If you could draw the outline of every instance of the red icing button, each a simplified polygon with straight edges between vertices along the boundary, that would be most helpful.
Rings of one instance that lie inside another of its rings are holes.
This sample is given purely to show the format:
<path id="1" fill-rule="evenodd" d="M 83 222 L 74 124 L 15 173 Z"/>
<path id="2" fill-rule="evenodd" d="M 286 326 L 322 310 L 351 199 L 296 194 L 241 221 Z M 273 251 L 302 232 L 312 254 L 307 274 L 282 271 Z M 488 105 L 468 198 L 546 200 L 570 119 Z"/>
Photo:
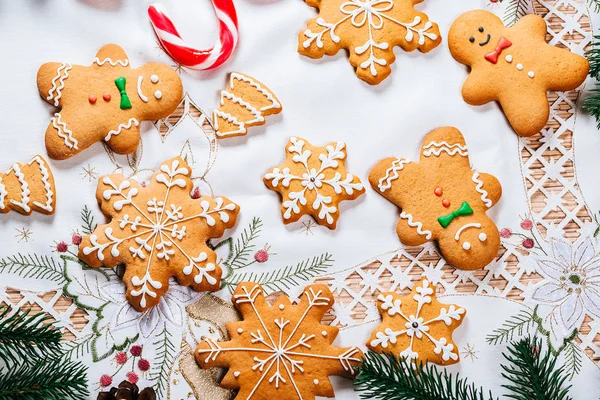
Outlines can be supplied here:
<path id="1" fill-rule="evenodd" d="M 88 98 L 89 103 L 94 104 L 96 103 L 97 99 L 98 98 L 94 95 L 90 95 Z"/>
<path id="2" fill-rule="evenodd" d="M 108 102 L 109 101 L 111 100 L 111 95 L 108 93 L 104 93 L 103 95 L 103 99 Z"/>
<path id="3" fill-rule="evenodd" d="M 442 196 L 443 192 L 443 190 L 439 187 L 434 190 L 434 194 L 439 197 Z"/>
<path id="4" fill-rule="evenodd" d="M 450 206 L 450 201 L 446 199 L 445 198 L 442 202 L 442 205 L 447 208 Z"/>

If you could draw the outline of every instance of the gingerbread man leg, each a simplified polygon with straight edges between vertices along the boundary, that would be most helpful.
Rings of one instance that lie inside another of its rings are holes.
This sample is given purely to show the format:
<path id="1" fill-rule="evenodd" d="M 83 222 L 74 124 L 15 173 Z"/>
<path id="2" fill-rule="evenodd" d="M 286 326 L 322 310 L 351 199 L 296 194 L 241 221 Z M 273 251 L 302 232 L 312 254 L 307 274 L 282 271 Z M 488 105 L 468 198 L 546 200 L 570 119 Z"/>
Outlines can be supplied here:
<path id="1" fill-rule="evenodd" d="M 527 137 L 534 135 L 541 131 L 546 125 L 550 114 L 550 110 L 547 97 L 546 92 L 532 90 L 525 94 L 514 92 L 505 93 L 503 97 L 499 100 L 505 115 L 513 128 L 520 136 Z"/>

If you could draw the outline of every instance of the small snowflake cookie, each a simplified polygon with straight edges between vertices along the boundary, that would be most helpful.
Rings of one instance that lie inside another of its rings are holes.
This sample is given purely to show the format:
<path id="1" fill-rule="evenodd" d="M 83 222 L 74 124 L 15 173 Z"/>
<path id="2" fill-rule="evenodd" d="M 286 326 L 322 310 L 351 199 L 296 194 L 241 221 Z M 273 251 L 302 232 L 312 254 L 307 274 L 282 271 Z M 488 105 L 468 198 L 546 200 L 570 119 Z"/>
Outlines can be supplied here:
<path id="1" fill-rule="evenodd" d="M 411 294 L 403 297 L 395 293 L 380 293 L 377 298 L 377 306 L 382 316 L 382 324 L 373 331 L 367 345 L 371 349 L 380 353 L 391 353 L 400 358 L 404 358 L 415 363 L 431 362 L 436 364 L 447 365 L 459 362 L 459 351 L 452 338 L 452 334 L 457 327 L 461 325 L 467 310 L 455 305 L 448 305 L 438 302 L 435 296 L 435 287 L 427 280 L 423 280 L 414 286 Z"/>
<path id="2" fill-rule="evenodd" d="M 51 214 L 55 213 L 56 197 L 55 181 L 51 170 L 46 160 L 39 155 L 35 155 L 30 161 L 25 164 L 17 163 L 13 164 L 5 174 L 0 173 L 0 214 L 7 213 L 13 210 L 25 215 L 29 215 L 34 211 L 46 214 Z"/>
<path id="3" fill-rule="evenodd" d="M 221 383 L 224 388 L 239 389 L 236 399 L 313 399 L 317 396 L 334 397 L 334 392 L 328 377 L 332 375 L 344 375 L 350 377 L 355 373 L 353 367 L 360 365 L 362 353 L 357 347 L 341 348 L 331 345 L 340 330 L 336 327 L 323 325 L 319 322 L 334 303 L 333 295 L 326 285 L 314 284 L 306 287 L 302 293 L 298 304 L 293 304 L 286 295 L 279 296 L 273 305 L 267 304 L 262 287 L 257 283 L 243 282 L 238 285 L 231 299 L 242 315 L 243 321 L 226 323 L 231 340 L 226 342 L 217 342 L 211 339 L 206 339 L 200 343 L 195 352 L 196 361 L 202 368 L 225 367 L 228 371 Z"/>
<path id="4" fill-rule="evenodd" d="M 213 120 L 217 138 L 223 138 L 247 135 L 247 128 L 259 125 L 264 125 L 266 116 L 277 114 L 283 110 L 280 102 L 272 91 L 259 81 L 247 75 L 239 73 L 230 73 L 229 87 L 221 92 L 220 99 L 220 105 L 213 113 Z"/>
<path id="5" fill-rule="evenodd" d="M 143 311 L 159 303 L 161 296 L 167 292 L 170 277 L 175 277 L 179 284 L 192 287 L 196 291 L 219 290 L 222 270 L 216 263 L 216 254 L 207 245 L 208 239 L 221 237 L 226 229 L 235 225 L 240 208 L 225 197 L 192 199 L 190 195 L 193 185 L 190 178 L 192 170 L 180 156 L 161 163 L 160 170 L 154 173 L 145 187 L 134 179 L 127 179 L 121 174 L 109 175 L 99 179 L 96 196 L 103 212 L 111 221 L 105 225 L 98 226 L 93 233 L 84 237 L 79 249 L 79 259 L 93 267 L 113 267 L 125 263 L 126 270 L 123 279 L 127 287 L 126 299 L 139 311 Z"/>
<path id="6" fill-rule="evenodd" d="M 415 162 L 402 158 L 390 158 L 380 161 L 370 172 L 369 179 L 371 186 L 383 196 L 401 209 L 400 218 L 397 224 L 397 234 L 402 242 L 410 246 L 417 246 L 432 240 L 437 240 L 442 254 L 448 261 L 459 269 L 468 270 L 481 269 L 495 259 L 500 247 L 500 238 L 497 226 L 486 214 L 487 210 L 499 201 L 502 193 L 501 185 L 493 175 L 475 172 L 471 168 L 464 136 L 456 128 L 445 127 L 434 130 L 428 134 L 422 144 L 420 162 Z"/>
<path id="7" fill-rule="evenodd" d="M 180 78 L 169 66 L 157 63 L 150 63 L 133 70 L 125 51 L 116 44 L 104 45 L 98 52 L 92 66 L 84 66 L 53 62 L 42 64 L 37 75 L 37 84 L 40 95 L 49 103 L 62 110 L 54 114 L 46 131 L 45 141 L 48 154 L 52 159 L 66 159 L 71 157 L 95 143 L 102 140 L 118 154 L 129 154 L 135 152 L 140 140 L 140 122 L 144 120 L 156 120 L 168 116 L 176 109 L 182 98 L 183 90 Z"/>
<path id="8" fill-rule="evenodd" d="M 418 50 L 425 53 L 437 47 L 441 41 L 440 31 L 437 24 L 430 22 L 427 15 L 414 9 L 414 5 L 424 0 L 305 0 L 308 5 L 319 9 L 319 16 L 308 21 L 306 30 L 299 33 L 298 50 L 300 54 L 313 58 L 321 58 L 324 54 L 333 55 L 343 48 L 348 49 L 350 54 L 350 62 L 356 69 L 358 77 L 370 84 L 378 84 L 391 74 L 391 64 L 396 60 L 393 51 L 394 46 L 399 46 L 406 51 Z"/>
<path id="9" fill-rule="evenodd" d="M 282 198 L 281 212 L 284 223 L 287 224 L 298 221 L 305 214 L 313 216 L 319 224 L 335 229 L 339 215 L 339 203 L 344 200 L 354 200 L 364 193 L 365 189 L 359 178 L 347 172 L 345 167 L 346 151 L 345 142 L 333 142 L 323 147 L 314 146 L 304 139 L 292 137 L 286 147 L 286 161 L 281 165 L 274 168 L 264 176 L 263 181 L 269 189 L 279 192 Z"/>
<path id="10" fill-rule="evenodd" d="M 462 96 L 467 103 L 473 105 L 481 105 L 497 100 L 516 133 L 521 136 L 531 136 L 541 131 L 548 122 L 550 111 L 547 95 L 548 91 L 566 91 L 575 89 L 584 82 L 589 70 L 589 62 L 583 57 L 546 43 L 547 26 L 543 18 L 532 14 L 521 18 L 513 27 L 507 28 L 495 14 L 482 10 L 474 10 L 461 15 L 452 25 L 449 32 L 449 47 L 454 59 L 471 68 L 469 76 L 462 88 Z"/>

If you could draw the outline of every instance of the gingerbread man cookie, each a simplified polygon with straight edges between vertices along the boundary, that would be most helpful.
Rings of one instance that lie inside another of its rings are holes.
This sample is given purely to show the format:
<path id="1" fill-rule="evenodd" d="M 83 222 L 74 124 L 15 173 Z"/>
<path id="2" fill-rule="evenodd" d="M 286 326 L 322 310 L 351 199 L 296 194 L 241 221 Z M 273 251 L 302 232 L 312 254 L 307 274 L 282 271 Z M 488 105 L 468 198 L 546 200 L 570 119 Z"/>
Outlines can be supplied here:
<path id="1" fill-rule="evenodd" d="M 362 353 L 357 347 L 341 348 L 332 345 L 339 331 L 338 327 L 322 325 L 321 320 L 334 303 L 333 295 L 326 285 L 314 284 L 306 287 L 300 295 L 300 300 L 296 305 L 285 295 L 279 296 L 273 305 L 268 305 L 261 285 L 250 282 L 242 282 L 237 287 L 232 297 L 232 302 L 242 315 L 243 321 L 226 323 L 226 327 L 231 339 L 221 343 L 208 338 L 201 342 L 195 352 L 196 361 L 202 368 L 225 367 L 229 369 L 221 383 L 222 387 L 239 390 L 235 399 L 282 399 L 313 399 L 317 396 L 334 397 L 333 387 L 329 381 L 329 375 L 342 375 L 350 377 L 355 374 L 354 368 L 360 364 Z"/>
<path id="2" fill-rule="evenodd" d="M 470 74 L 463 86 L 462 93 L 464 100 L 471 105 L 481 105 L 494 101 L 499 102 L 506 116 L 516 133 L 521 136 L 531 136 L 542 130 L 548 122 L 550 109 L 546 92 L 551 90 L 564 91 L 573 90 L 583 83 L 589 71 L 589 63 L 586 58 L 572 53 L 568 50 L 549 45 L 546 41 L 547 23 L 538 15 L 528 15 L 519 20 L 513 27 L 507 28 L 497 16 L 490 12 L 481 10 L 477 10 L 464 13 L 451 26 L 449 34 L 449 47 L 454 59 L 471 68 Z"/>
<path id="3" fill-rule="evenodd" d="M 292 137 L 286 147 L 286 161 L 281 165 L 274 168 L 264 176 L 263 181 L 269 189 L 279 192 L 282 198 L 281 214 L 285 224 L 296 222 L 305 214 L 313 216 L 319 224 L 335 229 L 340 212 L 339 203 L 344 200 L 354 200 L 364 193 L 365 189 L 359 178 L 347 172 L 345 167 L 346 151 L 346 145 L 342 142 L 334 142 L 322 147 L 314 146 L 304 139 Z"/>
<path id="4" fill-rule="evenodd" d="M 382 316 L 382 323 L 372 333 L 367 345 L 370 349 L 380 353 L 392 353 L 397 357 L 406 359 L 417 364 L 429 362 L 444 365 L 452 365 L 460 360 L 458 349 L 452 338 L 453 331 L 461 325 L 467 310 L 452 304 L 448 305 L 437 302 L 435 287 L 428 280 L 424 279 L 413 287 L 411 295 L 401 296 L 392 292 L 380 293 L 377 297 L 377 306 Z"/>
<path id="5" fill-rule="evenodd" d="M 378 84 L 391 74 L 391 64 L 396 60 L 393 51 L 394 46 L 399 46 L 406 51 L 418 50 L 424 53 L 436 48 L 442 40 L 437 24 L 430 22 L 427 15 L 415 10 L 414 5 L 422 2 L 422 0 L 305 0 L 308 5 L 319 9 L 319 16 L 308 21 L 306 30 L 298 34 L 298 50 L 300 54 L 313 58 L 321 58 L 324 54 L 334 55 L 342 48 L 349 50 L 351 65 L 355 67 L 358 77 L 370 84 Z"/>
<path id="6" fill-rule="evenodd" d="M 126 298 L 139 311 L 143 311 L 157 304 L 168 289 L 170 276 L 174 276 L 180 285 L 189 286 L 198 291 L 219 290 L 222 271 L 216 261 L 216 255 L 207 244 L 208 239 L 221 237 L 226 229 L 234 227 L 240 207 L 225 197 L 193 199 L 190 194 L 194 185 L 190 178 L 192 170 L 181 157 L 176 157 L 162 163 L 159 170 L 153 174 L 148 185 L 144 187 L 133 178 L 127 179 L 121 174 L 108 175 L 99 179 L 96 196 L 104 214 L 111 220 L 108 224 L 98 226 L 94 232 L 84 238 L 79 248 L 79 258 L 92 267 L 112 267 L 125 263 L 126 269 L 123 279 L 127 286 Z"/>
<path id="7" fill-rule="evenodd" d="M 492 220 L 487 216 L 486 211 L 499 201 L 502 191 L 501 185 L 495 177 L 491 175 L 472 171 L 464 138 L 456 128 L 444 127 L 435 130 L 428 134 L 422 143 L 420 162 L 416 163 L 403 158 L 389 158 L 381 161 L 370 171 L 369 180 L 373 188 L 390 201 L 402 209 L 397 226 L 397 234 L 402 242 L 410 246 L 416 246 L 432 240 L 436 240 L 443 255 L 448 261 L 459 269 L 468 270 L 480 269 L 493 261 L 499 250 L 500 240 L 498 229 Z"/>
<path id="8" fill-rule="evenodd" d="M 182 84 L 178 75 L 168 66 L 157 63 L 150 63 L 132 70 L 126 54 L 122 48 L 113 44 L 102 46 L 91 66 L 83 66 L 52 62 L 41 65 L 37 75 L 37 84 L 40 95 L 53 106 L 61 108 L 60 112 L 55 113 L 46 131 L 45 139 L 48 155 L 54 159 L 66 159 L 89 147 L 94 143 L 102 140 L 118 154 L 128 154 L 135 151 L 140 141 L 140 122 L 144 120 L 154 120 L 166 117 L 176 109 L 182 98 Z"/>

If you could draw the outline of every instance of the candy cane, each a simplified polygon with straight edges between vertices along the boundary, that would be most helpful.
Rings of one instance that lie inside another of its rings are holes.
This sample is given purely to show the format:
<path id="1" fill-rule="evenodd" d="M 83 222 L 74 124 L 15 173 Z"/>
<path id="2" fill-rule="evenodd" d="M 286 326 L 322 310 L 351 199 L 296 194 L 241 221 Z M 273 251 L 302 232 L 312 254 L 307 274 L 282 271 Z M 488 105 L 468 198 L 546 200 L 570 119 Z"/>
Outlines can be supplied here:
<path id="1" fill-rule="evenodd" d="M 219 39 L 213 47 L 207 50 L 200 50 L 192 48 L 184 42 L 163 6 L 158 3 L 150 5 L 148 9 L 148 13 L 150 20 L 160 44 L 171 58 L 178 63 L 186 67 L 197 70 L 203 70 L 215 68 L 221 65 L 230 58 L 238 42 L 238 24 L 236 11 L 232 0 L 212 0 L 216 15 L 219 21 Z"/>

